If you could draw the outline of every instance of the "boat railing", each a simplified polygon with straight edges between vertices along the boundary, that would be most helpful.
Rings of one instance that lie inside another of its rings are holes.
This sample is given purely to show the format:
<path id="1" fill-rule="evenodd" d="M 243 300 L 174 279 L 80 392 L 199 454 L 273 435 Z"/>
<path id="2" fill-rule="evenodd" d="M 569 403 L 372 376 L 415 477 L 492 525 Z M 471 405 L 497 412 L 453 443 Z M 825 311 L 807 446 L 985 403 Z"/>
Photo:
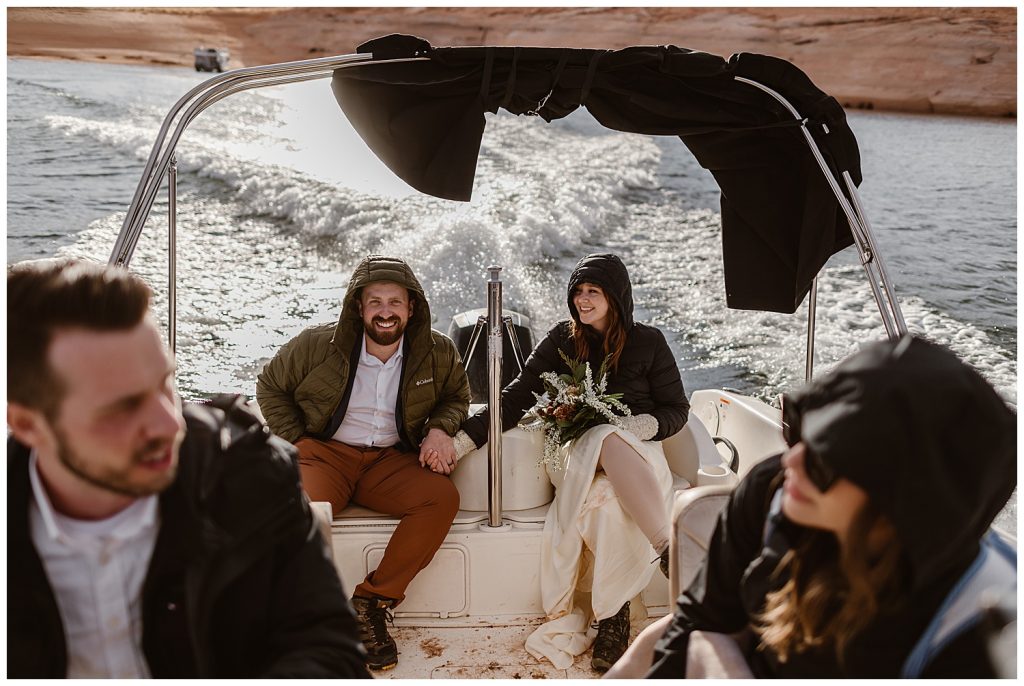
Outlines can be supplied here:
<path id="1" fill-rule="evenodd" d="M 236 69 L 203 81 L 179 99 L 167 114 L 158 133 L 126 215 L 109 262 L 126 267 L 130 261 L 141 230 L 147 219 L 158 189 L 169 166 L 170 159 L 181 136 L 197 115 L 211 105 L 226 97 L 245 90 L 331 77 L 335 68 L 372 59 L 372 55 L 351 54 L 347 55 Z M 169 140 L 167 136 L 173 123 L 178 118 L 178 124 Z"/>
<path id="2" fill-rule="evenodd" d="M 735 80 L 755 87 L 766 93 L 786 108 L 796 120 L 801 120 L 800 129 L 822 173 L 847 219 L 874 297 L 879 309 L 884 327 L 890 339 L 898 338 L 907 333 L 906 323 L 865 213 L 856 187 L 847 169 L 840 172 L 849 195 L 849 200 L 827 164 L 807 125 L 808 121 L 781 95 L 770 87 L 748 78 L 736 76 Z M 815 278 L 809 296 L 806 380 L 810 382 L 813 372 L 814 321 L 817 293 L 817 278 Z M 829 133 L 827 126 L 823 124 L 824 133 Z"/>
<path id="3" fill-rule="evenodd" d="M 168 228 L 168 309 L 169 313 L 168 344 L 173 352 L 176 348 L 176 192 L 175 151 L 181 136 L 198 115 L 210 106 L 229 96 L 248 90 L 333 77 L 334 70 L 371 60 L 372 54 L 349 54 L 344 55 L 238 69 L 207 79 L 193 88 L 178 100 L 165 117 L 149 155 L 108 261 L 112 265 L 128 267 L 164 178 L 169 179 Z M 177 124 L 172 134 L 168 135 L 176 119 Z M 426 58 L 408 58 L 414 60 Z"/>

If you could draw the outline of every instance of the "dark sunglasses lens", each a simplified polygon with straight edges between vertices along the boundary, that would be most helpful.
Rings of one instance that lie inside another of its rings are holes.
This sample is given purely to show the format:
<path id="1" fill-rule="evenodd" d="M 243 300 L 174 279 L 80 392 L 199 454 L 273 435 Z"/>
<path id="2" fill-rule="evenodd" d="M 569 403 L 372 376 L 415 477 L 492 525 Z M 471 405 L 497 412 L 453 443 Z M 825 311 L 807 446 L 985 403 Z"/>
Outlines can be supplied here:
<path id="1" fill-rule="evenodd" d="M 823 492 L 827 491 L 836 480 L 836 475 L 829 466 L 824 463 L 820 456 L 805 448 L 805 458 L 804 460 L 805 470 L 809 479 L 819 491 Z"/>

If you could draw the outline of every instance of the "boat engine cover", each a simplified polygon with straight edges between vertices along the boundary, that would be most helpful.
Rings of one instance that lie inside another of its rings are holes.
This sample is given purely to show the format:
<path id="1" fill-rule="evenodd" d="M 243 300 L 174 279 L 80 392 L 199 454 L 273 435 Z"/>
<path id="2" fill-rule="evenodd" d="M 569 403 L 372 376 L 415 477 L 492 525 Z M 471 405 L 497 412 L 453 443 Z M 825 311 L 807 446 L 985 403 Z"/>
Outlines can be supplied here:
<path id="1" fill-rule="evenodd" d="M 471 403 L 488 403 L 487 383 L 487 331 L 485 326 L 482 330 L 471 360 L 466 360 L 472 334 L 480 316 L 486 317 L 486 309 L 480 308 L 459 313 L 453 317 L 447 333 L 454 342 L 463 360 L 470 383 L 471 393 Z M 505 310 L 504 315 L 511 316 L 514 331 L 524 358 L 528 357 L 534 346 L 534 338 L 528 317 L 516 311 Z M 503 340 L 501 387 L 503 388 L 516 378 L 519 372 L 514 350 L 505 328 L 502 326 Z"/>

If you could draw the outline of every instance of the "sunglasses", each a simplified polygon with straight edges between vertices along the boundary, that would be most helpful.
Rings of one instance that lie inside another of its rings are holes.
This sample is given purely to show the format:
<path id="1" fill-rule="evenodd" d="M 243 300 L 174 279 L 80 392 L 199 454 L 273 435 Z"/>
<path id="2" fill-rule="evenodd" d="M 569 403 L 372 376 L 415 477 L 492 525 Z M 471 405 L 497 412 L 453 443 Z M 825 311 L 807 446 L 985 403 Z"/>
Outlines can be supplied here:
<path id="1" fill-rule="evenodd" d="M 834 470 L 824 462 L 820 456 L 805 443 L 804 468 L 809 480 L 820 492 L 824 493 L 834 484 L 838 477 Z M 791 447 L 802 441 L 801 430 L 801 417 L 798 404 L 790 397 L 783 393 L 782 400 L 783 428 L 783 436 L 787 444 Z"/>

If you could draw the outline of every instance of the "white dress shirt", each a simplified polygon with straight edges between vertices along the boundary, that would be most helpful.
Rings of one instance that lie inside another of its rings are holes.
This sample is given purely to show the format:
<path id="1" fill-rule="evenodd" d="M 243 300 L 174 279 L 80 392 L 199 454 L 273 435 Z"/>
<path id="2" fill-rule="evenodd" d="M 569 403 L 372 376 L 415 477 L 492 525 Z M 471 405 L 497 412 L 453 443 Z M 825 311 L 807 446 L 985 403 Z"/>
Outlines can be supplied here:
<path id="1" fill-rule="evenodd" d="M 397 351 L 385 362 L 367 353 L 365 332 L 349 402 L 343 420 L 332 439 L 351 445 L 371 447 L 386 447 L 394 445 L 400 441 L 395 414 L 401 379 L 404 335 L 399 341 Z"/>
<path id="2" fill-rule="evenodd" d="M 33 496 L 29 514 L 31 539 L 41 559 L 54 594 L 63 625 L 67 650 L 67 677 L 72 678 L 149 678 L 150 673 L 142 648 L 142 588 L 159 529 L 157 495 L 139 498 L 131 506 L 109 518 L 97 521 L 76 520 L 54 510 L 39 476 L 35 452 L 30 457 L 30 474 Z"/>

